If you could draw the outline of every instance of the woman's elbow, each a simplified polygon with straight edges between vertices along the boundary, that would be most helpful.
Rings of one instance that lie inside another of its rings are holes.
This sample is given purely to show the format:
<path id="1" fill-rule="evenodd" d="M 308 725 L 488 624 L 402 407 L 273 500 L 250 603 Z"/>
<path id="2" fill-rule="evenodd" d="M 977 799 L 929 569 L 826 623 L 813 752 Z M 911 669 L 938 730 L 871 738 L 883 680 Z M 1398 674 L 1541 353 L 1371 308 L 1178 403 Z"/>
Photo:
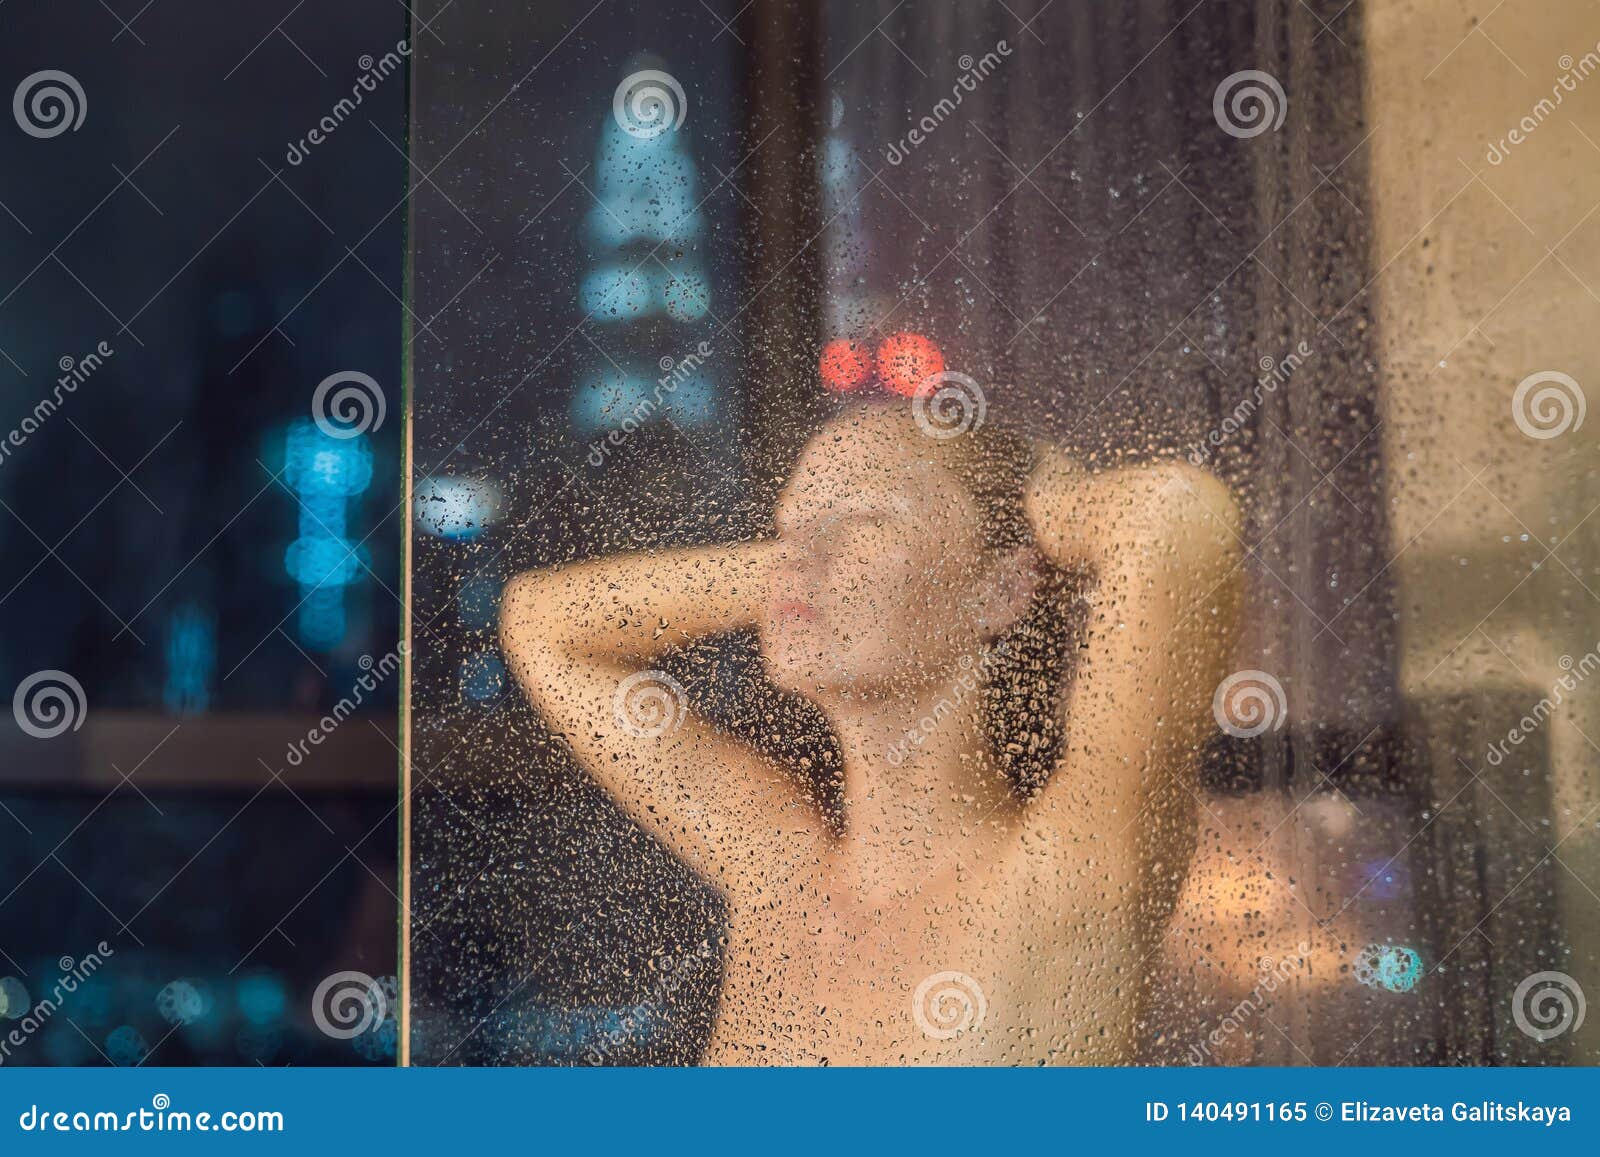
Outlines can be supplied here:
<path id="1" fill-rule="evenodd" d="M 549 603 L 549 593 L 537 572 L 525 572 L 508 580 L 501 596 L 499 616 L 499 640 L 502 654 L 525 688 L 533 691 L 541 653 L 551 642 L 550 632 L 541 629 L 539 608 Z"/>

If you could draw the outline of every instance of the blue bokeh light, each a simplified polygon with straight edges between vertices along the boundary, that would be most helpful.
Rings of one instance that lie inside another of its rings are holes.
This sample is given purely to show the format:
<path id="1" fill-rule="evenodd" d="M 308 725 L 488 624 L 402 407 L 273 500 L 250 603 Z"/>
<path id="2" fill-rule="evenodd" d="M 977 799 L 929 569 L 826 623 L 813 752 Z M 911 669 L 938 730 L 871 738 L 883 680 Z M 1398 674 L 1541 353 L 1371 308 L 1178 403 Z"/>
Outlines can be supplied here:
<path id="1" fill-rule="evenodd" d="M 493 525 L 503 506 L 503 493 L 499 484 L 492 479 L 462 476 L 439 476 L 420 480 L 414 487 L 413 510 L 417 527 L 433 537 L 456 541 L 467 541 L 477 538 Z"/>
<path id="2" fill-rule="evenodd" d="M 285 435 L 283 476 L 297 497 L 299 536 L 285 548 L 284 569 L 300 588 L 301 600 L 298 611 L 298 630 L 302 641 L 316 650 L 331 650 L 344 640 L 348 625 L 342 588 L 358 581 L 368 562 L 367 552 L 348 537 L 348 504 L 372 486 L 374 454 L 366 434 L 345 438 L 333 438 L 310 419 L 300 419 L 289 425 Z"/>
<path id="3" fill-rule="evenodd" d="M 235 986 L 235 999 L 241 1013 L 251 1024 L 259 1026 L 273 1024 L 282 1018 L 288 1004 L 287 991 L 282 979 L 273 973 L 257 972 L 239 978 Z"/>
<path id="4" fill-rule="evenodd" d="M 169 620 L 165 648 L 165 677 L 163 689 L 163 705 L 169 713 L 177 715 L 200 714 L 209 708 L 216 661 L 216 628 L 211 615 L 197 605 L 189 604 L 176 609 Z"/>
<path id="5" fill-rule="evenodd" d="M 121 1067 L 131 1067 L 141 1064 L 149 1055 L 149 1045 L 141 1033 L 133 1026 L 125 1024 L 113 1029 L 104 1039 L 104 1052 L 113 1065 Z"/>
<path id="6" fill-rule="evenodd" d="M 1354 969 L 1355 978 L 1363 985 L 1397 993 L 1411 991 L 1423 974 L 1421 956 L 1409 946 L 1371 944 L 1362 949 L 1357 957 Z"/>

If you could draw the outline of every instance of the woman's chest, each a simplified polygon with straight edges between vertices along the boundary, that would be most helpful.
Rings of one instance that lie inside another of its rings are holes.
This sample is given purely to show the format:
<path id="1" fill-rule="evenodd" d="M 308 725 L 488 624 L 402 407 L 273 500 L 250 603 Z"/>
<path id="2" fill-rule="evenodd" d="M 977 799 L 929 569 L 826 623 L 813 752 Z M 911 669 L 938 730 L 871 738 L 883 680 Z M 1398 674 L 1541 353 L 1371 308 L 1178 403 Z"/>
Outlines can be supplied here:
<path id="1" fill-rule="evenodd" d="M 1040 1024 L 1054 1016 L 1050 995 L 1059 991 L 1063 923 L 1071 923 L 1070 892 L 1047 867 L 1002 861 L 935 864 L 925 874 L 887 873 L 880 866 L 833 857 L 798 875 L 787 890 L 763 906 L 733 912 L 719 1037 L 761 1041 L 776 1054 L 838 1062 L 947 1063 L 1032 1059 Z"/>

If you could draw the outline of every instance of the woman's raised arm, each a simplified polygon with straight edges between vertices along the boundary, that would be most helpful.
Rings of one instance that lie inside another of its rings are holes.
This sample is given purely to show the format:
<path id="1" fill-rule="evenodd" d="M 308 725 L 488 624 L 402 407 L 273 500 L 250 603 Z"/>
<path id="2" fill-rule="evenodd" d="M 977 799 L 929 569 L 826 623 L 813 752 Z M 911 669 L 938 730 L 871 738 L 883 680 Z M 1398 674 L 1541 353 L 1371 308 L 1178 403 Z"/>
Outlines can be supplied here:
<path id="1" fill-rule="evenodd" d="M 522 687 L 558 737 L 629 815 L 664 841 L 704 875 L 730 890 L 753 886 L 755 867 L 770 870 L 776 858 L 810 854 L 825 833 L 820 819 L 785 773 L 750 747 L 718 732 L 691 712 L 682 685 L 653 665 L 665 651 L 704 636 L 751 626 L 765 602 L 777 548 L 768 542 L 620 556 L 520 574 L 508 583 L 501 610 L 501 646 Z"/>
<path id="2" fill-rule="evenodd" d="M 1035 471 L 1026 500 L 1039 548 L 1060 565 L 1091 568 L 1096 578 L 1085 639 L 1074 680 L 1065 749 L 1042 803 L 1097 817 L 1092 829 L 1104 843 L 1101 861 L 1122 904 L 1142 935 L 1160 926 L 1185 875 L 1193 848 L 1194 775 L 1199 755 L 1217 727 L 1210 707 L 1234 651 L 1243 586 L 1239 509 L 1230 489 L 1212 474 L 1177 462 L 1091 474 L 1063 456 L 1052 455 Z"/>

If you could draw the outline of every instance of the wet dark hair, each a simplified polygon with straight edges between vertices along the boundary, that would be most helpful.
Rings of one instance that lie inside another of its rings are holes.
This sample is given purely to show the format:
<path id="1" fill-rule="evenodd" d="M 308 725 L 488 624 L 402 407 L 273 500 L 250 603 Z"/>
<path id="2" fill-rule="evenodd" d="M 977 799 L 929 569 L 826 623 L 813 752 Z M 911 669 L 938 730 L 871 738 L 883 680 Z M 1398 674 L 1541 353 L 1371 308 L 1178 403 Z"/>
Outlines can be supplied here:
<path id="1" fill-rule="evenodd" d="M 1038 581 L 1032 600 L 1019 617 L 992 644 L 982 693 L 984 726 L 995 759 L 1015 791 L 1026 799 L 1043 787 L 1060 756 L 1064 741 L 1066 689 L 1085 622 L 1082 594 L 1087 576 L 1068 573 L 1037 554 Z M 984 425 L 944 441 L 948 451 L 942 463 L 957 477 L 977 508 L 980 537 L 986 554 L 993 555 L 1035 547 L 1033 532 L 1024 507 L 1025 490 L 1039 455 L 1031 440 L 994 425 Z"/>

